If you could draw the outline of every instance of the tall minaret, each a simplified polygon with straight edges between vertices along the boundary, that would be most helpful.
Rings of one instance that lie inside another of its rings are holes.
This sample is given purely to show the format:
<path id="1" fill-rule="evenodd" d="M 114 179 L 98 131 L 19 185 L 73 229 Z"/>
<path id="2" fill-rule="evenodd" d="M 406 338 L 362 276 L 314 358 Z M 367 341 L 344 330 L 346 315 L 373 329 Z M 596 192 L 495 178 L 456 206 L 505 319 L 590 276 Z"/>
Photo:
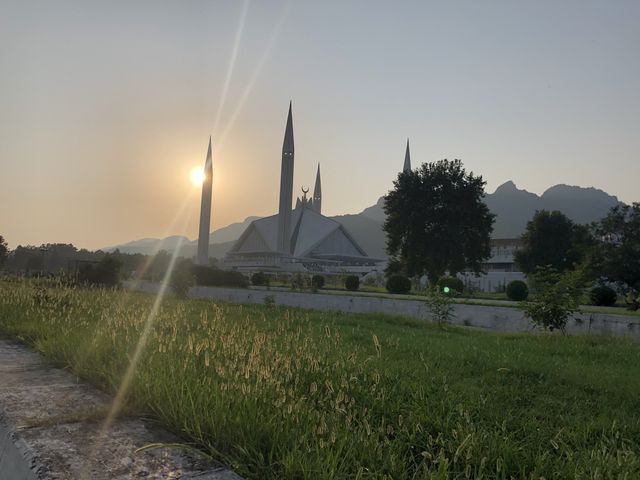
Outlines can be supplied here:
<path id="1" fill-rule="evenodd" d="M 405 157 L 404 163 L 403 172 L 411 172 L 410 149 L 409 151 L 409 139 L 407 139 L 407 141 Z"/>
<path id="2" fill-rule="evenodd" d="M 207 265 L 209 262 L 208 254 L 211 210 L 212 192 L 212 157 L 211 136 L 209 142 L 206 160 L 204 168 L 204 179 L 202 185 L 202 192 L 199 231 L 198 244 L 196 262 L 199 265 Z"/>
<path id="3" fill-rule="evenodd" d="M 321 189 L 320 169 L 320 165 L 318 163 L 317 173 L 316 177 L 314 190 L 313 195 L 313 206 L 315 210 L 319 213 L 321 213 L 322 196 Z"/>
<path id="4" fill-rule="evenodd" d="M 291 101 L 290 103 L 282 151 L 281 175 L 277 240 L 277 247 L 279 252 L 290 253 L 291 225 L 293 185 L 294 163 L 294 143 L 292 113 Z"/>

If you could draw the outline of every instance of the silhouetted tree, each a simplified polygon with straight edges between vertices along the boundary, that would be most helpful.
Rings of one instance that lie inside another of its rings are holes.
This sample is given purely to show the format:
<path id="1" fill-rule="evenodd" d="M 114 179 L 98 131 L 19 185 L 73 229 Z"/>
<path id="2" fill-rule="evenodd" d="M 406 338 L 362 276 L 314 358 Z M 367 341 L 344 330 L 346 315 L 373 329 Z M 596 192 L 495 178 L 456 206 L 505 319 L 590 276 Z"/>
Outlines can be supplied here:
<path id="1" fill-rule="evenodd" d="M 78 272 L 78 279 L 81 283 L 85 283 L 89 285 L 113 287 L 120 285 L 120 275 L 122 264 L 119 259 L 112 255 L 106 255 L 96 264 L 85 264 L 81 266 Z"/>
<path id="2" fill-rule="evenodd" d="M 388 274 L 402 272 L 411 277 L 426 274 L 433 285 L 446 272 L 452 275 L 465 270 L 481 273 L 483 263 L 490 255 L 490 237 L 493 227 L 494 216 L 483 201 L 485 181 L 481 177 L 466 172 L 460 160 L 444 160 L 433 163 L 425 163 L 418 170 L 400 173 L 392 189 L 385 198 L 385 218 L 384 229 L 387 235 L 387 251 L 390 257 Z"/>
<path id="3" fill-rule="evenodd" d="M 3 236 L 0 235 L 0 266 L 1 268 L 6 261 L 8 257 L 9 249 L 8 250 L 8 245 Z"/>
<path id="4" fill-rule="evenodd" d="M 588 250 L 593 240 L 586 226 L 576 224 L 559 211 L 552 211 L 540 210 L 535 213 L 533 217 L 527 224 L 526 230 L 522 236 L 522 247 L 514 255 L 515 262 L 524 273 L 531 274 L 535 272 L 538 267 L 549 266 L 560 273 L 573 269 L 584 260 Z"/>

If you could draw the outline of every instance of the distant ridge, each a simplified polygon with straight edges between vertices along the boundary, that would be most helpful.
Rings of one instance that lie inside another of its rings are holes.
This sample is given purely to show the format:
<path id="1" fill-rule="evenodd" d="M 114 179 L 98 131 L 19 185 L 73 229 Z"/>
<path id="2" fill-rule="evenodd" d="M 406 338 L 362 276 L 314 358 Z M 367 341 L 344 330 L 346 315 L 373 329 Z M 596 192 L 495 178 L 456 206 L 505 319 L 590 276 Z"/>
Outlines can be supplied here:
<path id="1" fill-rule="evenodd" d="M 508 181 L 498 187 L 493 194 L 486 194 L 485 201 L 490 210 L 496 214 L 493 238 L 509 238 L 520 237 L 536 210 L 559 210 L 574 221 L 583 224 L 602 219 L 612 207 L 621 203 L 616 197 L 596 188 L 573 186 L 561 184 L 550 187 L 540 196 L 517 187 L 513 181 Z M 382 227 L 384 220 L 384 197 L 380 197 L 376 203 L 357 214 L 342 215 L 331 217 L 343 224 L 355 239 L 370 256 L 378 258 L 385 258 L 385 237 Z M 250 216 L 244 220 L 216 230 L 210 236 L 210 256 L 218 258 L 222 258 L 235 241 L 252 221 L 261 217 Z M 108 252 L 117 249 L 124 253 L 153 253 L 161 239 L 147 238 L 104 249 Z M 189 257 L 195 254 L 195 242 L 182 237 L 184 242 L 179 254 Z M 178 245 L 179 235 L 165 238 L 162 248 L 170 252 Z"/>

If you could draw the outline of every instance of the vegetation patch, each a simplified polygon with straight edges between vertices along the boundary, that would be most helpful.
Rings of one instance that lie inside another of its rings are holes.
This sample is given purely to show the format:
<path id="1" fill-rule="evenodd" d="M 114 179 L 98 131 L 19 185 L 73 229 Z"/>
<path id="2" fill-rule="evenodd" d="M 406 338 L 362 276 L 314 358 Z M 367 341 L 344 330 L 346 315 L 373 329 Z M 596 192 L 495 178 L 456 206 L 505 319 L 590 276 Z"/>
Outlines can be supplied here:
<path id="1" fill-rule="evenodd" d="M 232 305 L 210 301 L 182 300 L 170 297 L 160 307 L 127 397 L 127 408 L 150 415 L 192 444 L 250 479 L 493 478 L 638 478 L 640 474 L 640 347 L 631 340 L 584 336 L 491 334 L 453 327 L 445 330 L 406 318 L 377 315 L 351 315 L 262 306 Z M 155 297 L 132 292 L 48 287 L 46 298 L 30 282 L 0 283 L 0 332 L 17 337 L 90 382 L 111 391 L 117 389 L 145 325 Z"/>

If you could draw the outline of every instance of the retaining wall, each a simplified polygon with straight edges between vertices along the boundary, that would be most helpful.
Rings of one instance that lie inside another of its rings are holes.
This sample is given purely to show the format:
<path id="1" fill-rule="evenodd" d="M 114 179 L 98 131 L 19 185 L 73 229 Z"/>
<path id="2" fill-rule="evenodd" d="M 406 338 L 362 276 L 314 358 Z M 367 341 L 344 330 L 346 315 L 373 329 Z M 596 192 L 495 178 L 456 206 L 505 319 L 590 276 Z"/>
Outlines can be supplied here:
<path id="1" fill-rule="evenodd" d="M 272 297 L 276 305 L 280 305 L 318 310 L 347 312 L 352 313 L 381 313 L 393 315 L 403 315 L 428 321 L 432 321 L 431 312 L 424 301 L 409 299 L 337 294 L 290 292 L 232 288 L 195 286 L 190 289 L 190 296 L 194 298 L 210 298 L 232 303 L 253 304 L 265 304 L 265 297 Z M 453 324 L 471 326 L 492 331 L 509 332 L 524 332 L 534 330 L 530 322 L 519 309 L 511 307 L 503 307 L 484 305 L 454 304 Z M 582 313 L 572 316 L 567 325 L 567 333 L 582 334 L 593 333 L 632 337 L 640 339 L 640 317 L 593 313 Z M 145 282 L 135 285 L 129 283 L 128 287 L 151 293 L 156 293 L 160 287 L 157 283 Z"/>

